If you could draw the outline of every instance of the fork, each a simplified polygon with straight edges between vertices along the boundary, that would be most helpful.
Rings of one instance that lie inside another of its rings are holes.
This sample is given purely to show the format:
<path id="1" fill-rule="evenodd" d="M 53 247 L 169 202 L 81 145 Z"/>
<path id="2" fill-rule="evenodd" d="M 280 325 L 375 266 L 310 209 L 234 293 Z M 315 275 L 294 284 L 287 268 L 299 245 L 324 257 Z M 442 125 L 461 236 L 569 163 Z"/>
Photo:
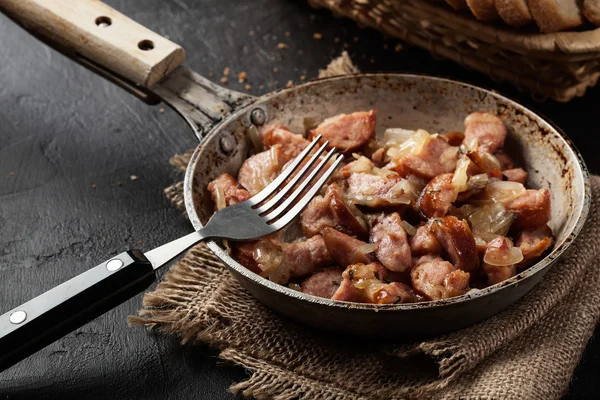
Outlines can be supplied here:
<path id="1" fill-rule="evenodd" d="M 256 195 L 247 200 L 222 209 L 214 214 L 203 228 L 143 254 L 139 249 L 126 251 L 17 307 L 0 316 L 0 371 L 5 369 L 144 290 L 155 280 L 155 271 L 168 263 L 196 244 L 208 238 L 220 238 L 238 241 L 255 239 L 274 233 L 289 224 L 308 204 L 337 168 L 343 159 L 343 155 L 338 155 L 331 165 L 327 165 L 336 152 L 334 148 L 321 158 L 328 145 L 324 143 L 308 158 L 311 152 L 320 140 L 320 136 L 313 140 L 277 178 Z M 299 172 L 293 175 L 300 165 L 307 160 Z M 312 167 L 321 157 L 317 167 Z"/>

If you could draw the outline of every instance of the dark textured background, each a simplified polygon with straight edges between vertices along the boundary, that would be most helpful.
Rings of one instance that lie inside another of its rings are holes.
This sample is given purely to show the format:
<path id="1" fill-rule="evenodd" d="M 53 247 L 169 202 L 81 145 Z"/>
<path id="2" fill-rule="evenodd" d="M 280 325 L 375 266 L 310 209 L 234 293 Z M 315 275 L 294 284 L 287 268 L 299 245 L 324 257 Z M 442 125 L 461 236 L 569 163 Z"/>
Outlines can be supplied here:
<path id="1" fill-rule="evenodd" d="M 161 190 L 177 179 L 168 163 L 169 156 L 194 146 L 194 138 L 175 113 L 160 106 L 150 107 L 38 42 L 5 17 L 0 17 L 0 314 L 129 247 L 151 248 L 188 232 L 191 226 L 180 212 L 170 207 Z M 591 90 L 586 97 L 567 104 L 533 104 L 525 94 L 447 62 L 435 60 L 419 48 L 394 52 L 397 41 L 383 38 L 377 31 L 357 29 L 351 21 L 334 19 L 329 12 L 312 10 L 302 1 L 280 0 L 111 0 L 106 2 L 153 30 L 184 46 L 188 54 L 187 65 L 207 77 L 211 71 L 216 82 L 227 65 L 232 70 L 229 87 L 244 90 L 233 76 L 245 70 L 252 93 L 257 95 L 285 85 L 288 80 L 300 81 L 301 75 L 312 77 L 345 47 L 363 71 L 416 71 L 467 80 L 506 93 L 548 116 L 574 139 L 593 173 L 600 173 L 600 161 L 595 144 L 600 98 L 600 89 Z M 0 374 L 0 399 L 102 399 L 106 398 L 189 399 L 231 399 L 226 387 L 245 377 L 245 371 L 219 362 L 214 351 L 202 346 L 180 346 L 177 339 L 126 325 L 126 317 L 141 307 L 140 295 Z M 592 397 L 599 387 L 600 345 L 592 340 L 575 374 L 568 397 Z M 288 43 L 288 49 L 276 49 L 279 42 Z M 312 39 L 315 32 L 324 34 L 321 40 Z"/>

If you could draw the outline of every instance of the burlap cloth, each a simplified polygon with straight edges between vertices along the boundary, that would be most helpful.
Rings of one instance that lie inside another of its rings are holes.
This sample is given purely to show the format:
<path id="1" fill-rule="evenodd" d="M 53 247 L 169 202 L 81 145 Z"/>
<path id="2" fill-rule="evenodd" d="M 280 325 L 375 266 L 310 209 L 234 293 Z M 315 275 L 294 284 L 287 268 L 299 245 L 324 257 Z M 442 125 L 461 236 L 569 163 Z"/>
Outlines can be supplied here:
<path id="1" fill-rule="evenodd" d="M 192 249 L 174 266 L 155 290 L 144 296 L 144 309 L 130 322 L 150 326 L 181 337 L 184 343 L 201 342 L 218 348 L 222 358 L 248 370 L 249 378 L 231 387 L 232 391 L 248 397 L 282 399 L 390 399 L 413 398 L 459 399 L 556 399 L 565 392 L 575 368 L 600 316 L 600 269 L 595 265 L 600 249 L 600 176 L 592 178 L 593 201 L 586 226 L 563 258 L 526 297 L 502 313 L 472 327 L 414 343 L 403 343 L 352 338 L 328 334 L 299 325 L 267 309 L 244 290 L 214 255 L 202 244 Z M 182 185 L 177 183 L 165 191 L 174 204 L 182 206 Z M 183 171 L 190 158 L 188 154 L 173 157 L 172 163 Z"/>

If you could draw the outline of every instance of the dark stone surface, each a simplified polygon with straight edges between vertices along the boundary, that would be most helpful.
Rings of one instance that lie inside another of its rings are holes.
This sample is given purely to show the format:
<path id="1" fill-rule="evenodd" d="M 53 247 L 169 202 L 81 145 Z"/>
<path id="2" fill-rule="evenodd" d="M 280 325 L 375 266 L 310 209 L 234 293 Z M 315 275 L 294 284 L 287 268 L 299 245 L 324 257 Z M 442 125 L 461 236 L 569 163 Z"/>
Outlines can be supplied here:
<path id="1" fill-rule="evenodd" d="M 167 158 L 195 145 L 193 136 L 175 113 L 160 106 L 150 107 L 38 42 L 6 18 L 0 16 L 0 245 L 0 311 L 7 310 L 130 247 L 151 248 L 190 231 L 190 225 L 180 211 L 171 208 L 161 191 L 176 179 Z M 414 48 L 395 53 L 396 40 L 382 38 L 377 31 L 357 29 L 351 21 L 334 19 L 329 12 L 312 10 L 302 1 L 270 0 L 169 0 L 112 0 L 108 3 L 141 23 L 183 45 L 189 55 L 187 65 L 206 76 L 212 71 L 217 82 L 224 67 L 230 66 L 233 75 L 245 70 L 254 94 L 261 94 L 304 76 L 312 77 L 347 45 L 349 52 L 363 71 L 406 71 L 435 74 L 469 81 L 504 92 L 548 116 L 571 136 L 583 153 L 592 172 L 600 173 L 600 159 L 596 154 L 596 112 L 600 111 L 600 88 L 591 90 L 586 97 L 564 104 L 531 102 L 528 96 L 447 62 L 433 60 L 425 51 Z M 246 377 L 244 370 L 219 363 L 213 350 L 200 346 L 179 346 L 177 339 L 127 326 L 126 318 L 141 306 L 140 295 L 0 374 L 0 397 L 11 399 L 96 399 L 113 398 L 182 399 L 233 399 L 226 387 Z M 600 365 L 600 344 L 592 340 L 575 374 L 568 398 L 592 397 L 598 390 L 597 376 Z M 244 90 L 234 77 L 228 86 Z M 321 40 L 312 39 L 314 31 L 324 34 Z M 279 42 L 288 43 L 288 49 L 276 49 Z"/>

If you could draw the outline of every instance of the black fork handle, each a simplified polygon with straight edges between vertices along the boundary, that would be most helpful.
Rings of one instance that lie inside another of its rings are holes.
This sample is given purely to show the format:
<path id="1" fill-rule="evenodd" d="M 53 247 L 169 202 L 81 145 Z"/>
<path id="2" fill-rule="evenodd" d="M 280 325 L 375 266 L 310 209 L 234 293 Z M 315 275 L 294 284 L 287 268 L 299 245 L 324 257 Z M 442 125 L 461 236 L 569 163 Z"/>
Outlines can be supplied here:
<path id="1" fill-rule="evenodd" d="M 155 279 L 154 269 L 140 250 L 130 250 L 116 256 L 0 316 L 0 371 L 2 371 L 123 302 L 146 289 Z"/>

